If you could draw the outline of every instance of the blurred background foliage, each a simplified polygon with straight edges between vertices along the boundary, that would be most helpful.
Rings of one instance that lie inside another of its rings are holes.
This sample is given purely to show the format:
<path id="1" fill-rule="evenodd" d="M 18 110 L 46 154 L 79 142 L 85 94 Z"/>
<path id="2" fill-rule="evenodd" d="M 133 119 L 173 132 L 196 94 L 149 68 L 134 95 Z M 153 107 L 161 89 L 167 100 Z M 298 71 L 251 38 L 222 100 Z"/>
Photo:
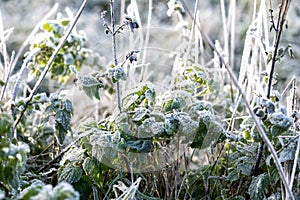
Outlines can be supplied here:
<path id="1" fill-rule="evenodd" d="M 29 0 L 0 0 L 0 8 L 4 22 L 6 28 L 14 28 L 13 36 L 7 42 L 8 50 L 17 50 L 29 34 L 33 28 L 51 7 L 56 3 L 60 3 L 59 11 L 63 12 L 67 6 L 74 11 L 79 7 L 82 1 L 74 0 L 61 0 L 57 1 L 51 0 L 41 0 L 37 1 Z M 110 48 L 110 38 L 104 33 L 100 16 L 101 11 L 109 9 L 109 1 L 105 0 L 90 0 L 79 21 L 77 28 L 85 31 L 88 39 L 87 47 L 97 52 L 105 58 L 110 59 L 110 52 L 106 50 Z M 176 16 L 168 17 L 166 13 L 167 9 L 167 2 L 163 0 L 153 0 L 153 11 L 151 23 L 151 30 L 150 45 L 154 47 L 159 47 L 166 50 L 173 51 L 177 44 L 173 40 L 178 38 L 178 31 L 174 30 L 174 26 L 177 22 Z M 297 61 L 299 57 L 300 43 L 298 39 L 300 35 L 300 25 L 299 21 L 300 13 L 300 3 L 297 1 L 292 1 L 291 8 L 288 15 L 288 29 L 283 36 L 282 45 L 291 44 L 295 52 L 296 59 L 285 62 L 285 67 L 278 67 L 279 74 L 279 78 L 285 81 L 290 79 L 291 74 L 300 75 L 297 65 Z M 199 6 L 200 15 L 202 26 L 212 39 L 218 39 L 222 43 L 223 34 L 222 27 L 222 20 L 220 8 L 220 2 L 217 0 L 211 0 L 207 1 L 200 1 Z M 245 34 L 252 20 L 253 3 L 256 1 L 247 0 L 237 2 L 236 10 L 235 33 L 235 51 L 236 57 L 235 62 L 235 69 L 239 69 L 239 59 L 243 49 Z M 165 72 L 168 72 L 169 55 L 166 52 L 150 51 L 153 54 L 147 58 L 166 67 Z M 138 7 L 143 28 L 146 29 L 148 13 L 148 1 L 142 0 L 137 0 Z M 115 2 L 116 10 L 127 10 L 121 7 L 127 6 L 131 1 L 126 0 Z M 195 0 L 185 0 L 186 4 L 193 10 Z M 119 46 L 119 52 L 123 53 L 127 50 L 128 46 Z M 118 21 L 120 21 L 120 12 L 116 12 Z M 279 0 L 275 0 L 272 5 L 278 5 Z M 228 6 L 228 0 L 224 2 Z M 159 56 L 155 55 L 159 53 Z"/>

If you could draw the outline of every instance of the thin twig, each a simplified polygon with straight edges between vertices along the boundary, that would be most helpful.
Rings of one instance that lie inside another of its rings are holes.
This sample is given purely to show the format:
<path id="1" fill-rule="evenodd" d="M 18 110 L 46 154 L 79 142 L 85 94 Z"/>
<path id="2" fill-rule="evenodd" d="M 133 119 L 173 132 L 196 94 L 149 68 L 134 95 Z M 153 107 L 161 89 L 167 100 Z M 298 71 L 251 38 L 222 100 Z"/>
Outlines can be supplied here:
<path id="1" fill-rule="evenodd" d="M 13 30 L 8 31 L 6 36 L 5 34 L 3 22 L 1 12 L 0 13 L 0 31 L 1 43 L 0 43 L 2 51 L 2 54 L 4 65 L 3 67 L 2 64 L 0 64 L 3 68 L 3 74 L 6 75 L 5 82 L 5 84 L 1 93 L 0 100 L 1 103 L 2 101 L 8 84 L 9 77 L 10 78 L 12 62 L 15 53 L 13 52 L 11 57 L 10 60 L 7 51 L 6 40 L 12 31 Z M 0 110 L 2 110 L 1 105 L 0 106 Z"/>
<path id="2" fill-rule="evenodd" d="M 4 97 L 5 92 L 9 81 L 12 70 L 12 60 L 14 59 L 15 55 L 15 51 L 13 51 L 11 57 L 7 72 L 8 72 L 6 75 L 5 84 L 1 93 L 0 100 L 1 103 Z M 0 104 L 0 110 L 2 109 Z"/>
<path id="3" fill-rule="evenodd" d="M 267 94 L 267 98 L 270 98 L 272 87 L 272 83 L 275 67 L 275 66 L 277 59 L 277 53 L 279 46 L 280 41 L 282 34 L 283 29 L 286 18 L 287 13 L 291 0 L 282 0 L 281 3 L 277 24 L 275 31 L 276 34 L 275 35 L 274 50 L 272 56 L 271 68 L 269 74 L 268 83 Z"/>
<path id="4" fill-rule="evenodd" d="M 17 93 L 20 85 L 22 81 L 22 79 L 27 69 L 27 67 L 30 62 L 33 58 L 34 57 L 42 50 L 38 48 L 37 48 L 33 50 L 32 50 L 28 56 L 27 54 L 27 56 L 24 60 L 17 79 L 12 93 L 12 101 L 14 102 L 17 96 Z"/>
<path id="5" fill-rule="evenodd" d="M 294 81 L 296 81 L 296 76 L 294 75 L 286 86 L 282 93 L 281 92 L 281 96 L 284 96 L 289 87 L 293 84 Z"/>
<path id="6" fill-rule="evenodd" d="M 49 60 L 46 65 L 45 68 L 42 73 L 31 92 L 24 106 L 24 108 L 17 117 L 14 123 L 14 129 L 17 126 L 24 114 L 30 102 L 31 102 L 34 95 L 38 89 L 45 78 L 50 68 L 60 49 L 62 48 L 66 41 L 68 37 L 72 31 L 76 24 L 84 8 L 88 1 L 89 0 L 83 0 L 83 1 L 76 15 L 70 25 L 65 34 L 61 40 L 53 53 L 49 59 Z"/>
<path id="7" fill-rule="evenodd" d="M 292 190 L 293 185 L 295 178 L 296 171 L 299 157 L 300 145 L 300 133 L 298 136 L 297 147 L 295 155 L 294 164 L 293 163 L 292 173 L 290 179 L 291 180 L 290 183 L 289 188 L 290 186 L 290 190 Z"/>
<path id="8" fill-rule="evenodd" d="M 149 0 L 148 9 L 147 26 L 148 27 L 147 29 L 145 38 L 143 46 L 144 51 L 143 52 L 142 63 L 141 61 L 142 66 L 141 70 L 140 81 L 145 80 L 145 74 L 146 74 L 148 70 L 148 66 L 146 65 L 144 65 L 146 60 L 147 50 L 145 47 L 147 47 L 149 43 L 150 37 L 150 30 L 152 15 L 153 4 L 153 0 Z"/>
<path id="9" fill-rule="evenodd" d="M 295 199 L 292 192 L 289 187 L 289 186 L 278 157 L 273 145 L 272 144 L 268 138 L 263 128 L 252 109 L 250 104 L 245 93 L 243 91 L 241 87 L 240 87 L 236 77 L 232 70 L 231 66 L 226 62 L 225 61 L 222 55 L 216 48 L 214 44 L 208 35 L 201 29 L 200 25 L 198 25 L 198 27 L 200 31 L 203 36 L 203 38 L 207 43 L 210 47 L 210 48 L 214 50 L 220 59 L 220 60 L 224 65 L 234 85 L 235 85 L 239 92 L 242 96 L 245 102 L 245 104 L 254 122 L 260 136 L 266 144 L 275 162 L 277 170 L 279 171 L 279 174 L 285 188 L 288 192 L 291 199 L 293 200 Z M 193 15 L 192 14 L 189 10 L 184 0 L 182 2 L 186 9 L 188 14 L 192 19 Z"/>

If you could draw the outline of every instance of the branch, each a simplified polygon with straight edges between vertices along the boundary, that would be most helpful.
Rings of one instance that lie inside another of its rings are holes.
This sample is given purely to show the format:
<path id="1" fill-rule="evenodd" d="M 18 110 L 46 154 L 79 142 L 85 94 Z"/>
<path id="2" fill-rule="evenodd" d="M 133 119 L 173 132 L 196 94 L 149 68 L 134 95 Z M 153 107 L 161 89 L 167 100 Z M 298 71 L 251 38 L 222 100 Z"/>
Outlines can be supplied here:
<path id="1" fill-rule="evenodd" d="M 42 73 L 31 92 L 25 104 L 24 108 L 17 117 L 14 123 L 14 129 L 17 126 L 24 114 L 30 102 L 31 102 L 34 95 L 40 86 L 42 82 L 45 78 L 50 68 L 60 49 L 62 48 L 71 32 L 75 26 L 84 8 L 88 1 L 89 0 L 83 0 L 83 1 L 75 17 L 71 23 L 70 27 L 67 30 L 64 36 L 61 40 L 60 42 L 51 56 L 45 67 L 45 68 Z M 15 137 L 16 139 L 16 134 Z"/>

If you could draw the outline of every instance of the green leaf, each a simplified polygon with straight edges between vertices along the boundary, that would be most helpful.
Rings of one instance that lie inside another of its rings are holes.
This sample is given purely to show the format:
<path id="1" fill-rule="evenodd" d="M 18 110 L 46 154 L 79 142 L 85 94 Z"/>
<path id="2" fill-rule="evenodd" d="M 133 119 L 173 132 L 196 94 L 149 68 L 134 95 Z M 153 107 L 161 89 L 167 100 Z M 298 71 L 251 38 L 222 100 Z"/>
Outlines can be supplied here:
<path id="1" fill-rule="evenodd" d="M 0 137 L 4 136 L 5 137 L 11 138 L 13 137 L 12 133 L 11 128 L 13 124 L 13 119 L 11 115 L 6 113 L 1 113 L 0 116 Z"/>
<path id="2" fill-rule="evenodd" d="M 102 177 L 100 169 L 100 167 L 96 165 L 96 163 L 89 157 L 85 159 L 83 163 L 83 169 L 88 176 L 92 181 L 92 182 L 100 187 L 103 185 L 102 181 Z"/>
<path id="3" fill-rule="evenodd" d="M 61 182 L 65 181 L 66 182 L 71 183 L 69 184 L 77 182 L 81 177 L 83 172 L 80 166 L 73 166 L 72 164 L 68 164 L 59 174 L 58 181 Z"/>
<path id="4" fill-rule="evenodd" d="M 253 177 L 251 183 L 249 187 L 248 192 L 250 195 L 250 199 L 255 200 L 265 199 L 264 198 L 264 189 L 268 183 L 267 176 L 265 173 L 263 174 L 261 174 L 256 177 Z"/>
<path id="5" fill-rule="evenodd" d="M 1 171 L 1 172 L 4 176 L 4 181 L 5 179 L 6 184 L 10 185 L 8 186 L 16 190 L 18 189 L 20 182 L 19 176 L 18 175 L 13 167 L 14 166 L 5 166 Z"/>
<path id="6" fill-rule="evenodd" d="M 69 24 L 70 20 L 71 19 L 65 18 L 61 20 L 61 25 L 63 26 L 67 26 Z"/>
<path id="7" fill-rule="evenodd" d="M 51 32 L 53 30 L 53 26 L 49 24 L 51 23 L 47 22 L 43 24 L 43 29 L 49 32 Z"/>
<path id="8" fill-rule="evenodd" d="M 184 99 L 185 98 L 180 97 L 176 97 L 174 98 L 173 98 L 169 100 L 163 104 L 164 110 L 167 113 L 172 112 L 174 110 L 178 110 L 182 108 L 186 105 L 186 103 Z"/>
<path id="9" fill-rule="evenodd" d="M 4 81 L 0 79 L 0 85 L 1 87 L 5 85 L 5 82 Z"/>

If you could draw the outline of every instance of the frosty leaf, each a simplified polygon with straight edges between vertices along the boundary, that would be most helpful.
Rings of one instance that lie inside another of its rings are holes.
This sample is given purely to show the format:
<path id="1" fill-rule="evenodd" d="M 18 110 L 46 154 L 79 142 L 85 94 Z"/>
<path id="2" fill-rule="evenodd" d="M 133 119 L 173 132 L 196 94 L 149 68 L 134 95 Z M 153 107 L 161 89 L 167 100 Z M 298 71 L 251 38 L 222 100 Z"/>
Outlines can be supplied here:
<path id="1" fill-rule="evenodd" d="M 165 123 L 165 129 L 168 135 L 172 136 L 172 135 L 178 131 L 179 127 L 180 123 L 179 125 L 179 119 L 178 121 L 177 115 L 173 114 L 168 114 L 167 116 L 166 114 Z"/>
<path id="2" fill-rule="evenodd" d="M 139 99 L 139 95 L 135 94 L 131 94 L 133 95 L 130 95 L 124 98 L 122 104 L 123 102 L 123 106 L 125 110 L 127 110 L 131 107 L 133 107 L 135 102 Z"/>
<path id="3" fill-rule="evenodd" d="M 167 113 L 172 112 L 174 110 L 178 110 L 182 108 L 186 105 L 186 103 L 184 99 L 185 98 L 180 97 L 177 97 L 170 99 L 163 104 L 164 110 Z"/>
<path id="4" fill-rule="evenodd" d="M 114 141 L 115 137 L 114 136 L 111 132 L 106 131 L 102 131 L 95 134 L 90 137 L 90 143 L 92 146 L 92 155 L 96 158 L 101 161 L 104 160 L 109 161 L 115 157 L 117 153 L 117 150 L 121 150 L 118 145 L 117 141 Z"/>
<path id="5" fill-rule="evenodd" d="M 238 180 L 239 178 L 239 173 L 237 169 L 232 170 L 227 176 L 227 179 L 232 182 Z"/>
<path id="6" fill-rule="evenodd" d="M 249 176 L 251 173 L 252 166 L 251 163 L 245 162 L 246 163 L 242 163 L 238 164 L 237 169 L 240 170 L 241 170 L 242 174 L 243 174 L 247 176 Z"/>
<path id="7" fill-rule="evenodd" d="M 267 179 L 267 175 L 265 174 L 261 174 L 256 177 L 253 177 L 251 183 L 249 187 L 248 192 L 250 194 L 250 198 L 251 200 L 255 200 L 264 199 L 264 189 L 266 186 L 268 181 Z"/>
<path id="8" fill-rule="evenodd" d="M 79 200 L 80 198 L 80 196 L 78 192 L 74 190 L 73 186 L 67 183 L 63 182 L 64 183 L 60 183 L 55 187 L 53 189 L 52 195 L 53 193 L 53 199 L 59 200 L 62 199 L 75 200 Z"/>
<path id="9" fill-rule="evenodd" d="M 56 121 L 55 125 L 56 131 L 57 129 L 56 135 L 60 144 L 62 144 L 68 131 L 70 130 L 71 115 L 72 114 L 64 109 L 59 109 L 61 110 L 58 110 L 55 116 L 56 117 Z"/>
<path id="10" fill-rule="evenodd" d="M 82 170 L 80 166 L 74 166 L 71 164 L 67 164 L 59 174 L 58 181 L 61 182 L 75 183 L 76 182 L 81 178 L 82 174 Z"/>
<path id="11" fill-rule="evenodd" d="M 109 74 L 112 78 L 112 82 L 115 83 L 119 82 L 121 80 L 126 80 L 127 78 L 126 74 L 122 66 L 117 66 L 117 67 L 109 69 L 108 72 Z"/>
<path id="12" fill-rule="evenodd" d="M 65 110 L 72 114 L 73 112 L 73 105 L 71 101 L 70 100 L 66 100 L 63 104 Z"/>
<path id="13" fill-rule="evenodd" d="M 63 54 L 64 62 L 65 64 L 69 65 L 73 65 L 74 63 L 74 59 L 71 53 L 65 53 L 67 54 Z"/>
<path id="14" fill-rule="evenodd" d="M 150 128 L 152 134 L 156 137 L 162 137 L 165 133 L 165 127 L 163 122 L 155 122 L 155 124 L 154 122 Z"/>
<path id="15" fill-rule="evenodd" d="M 295 158 L 295 148 L 291 147 L 287 147 L 289 148 L 282 149 L 284 150 L 280 152 L 279 158 L 280 162 L 284 162 L 294 160 Z"/>
<path id="16" fill-rule="evenodd" d="M 101 175 L 102 177 L 100 169 L 96 164 L 91 158 L 88 157 L 84 160 L 83 165 L 83 169 L 88 176 L 92 179 L 94 183 L 98 184 L 100 187 L 100 184 L 102 180 L 101 179 Z"/>
<path id="17" fill-rule="evenodd" d="M 83 79 L 81 83 L 81 87 L 88 97 L 92 99 L 93 97 L 99 100 L 100 98 L 100 96 L 99 89 L 104 87 L 104 84 L 95 78 L 96 77 L 90 76 L 84 76 Z"/>
<path id="18" fill-rule="evenodd" d="M 60 162 L 60 165 L 64 165 L 68 163 L 69 162 L 79 162 L 84 159 L 84 154 L 86 150 L 85 150 L 80 147 L 80 148 L 75 147 L 73 148 L 72 148 L 65 154 Z"/>
<path id="19" fill-rule="evenodd" d="M 150 117 L 150 118 L 145 119 L 142 124 L 138 127 L 138 136 L 142 138 L 148 138 L 154 136 L 154 137 L 158 137 L 162 136 L 165 132 L 165 124 L 162 122 L 156 122 L 154 117 Z"/>
<path id="20" fill-rule="evenodd" d="M 280 112 L 275 112 L 277 113 L 272 113 L 269 118 L 269 120 L 271 124 L 285 129 L 286 130 L 288 130 L 293 124 L 293 120 L 291 118 L 284 114 Z"/>
<path id="21" fill-rule="evenodd" d="M 139 108 L 133 116 L 132 119 L 133 122 L 141 123 L 145 118 L 149 117 L 150 110 L 149 112 L 149 110 L 144 108 L 140 108 L 140 110 Z"/>
<path id="22" fill-rule="evenodd" d="M 193 104 L 190 106 L 189 107 L 189 115 L 192 117 L 198 117 L 199 115 L 199 111 L 209 111 L 211 114 L 212 110 L 212 104 L 210 102 L 204 101 L 198 101 L 198 102 Z"/>
<path id="23" fill-rule="evenodd" d="M 199 123 L 192 119 L 191 118 L 190 116 L 184 113 L 180 113 L 178 116 L 179 121 L 180 123 L 179 132 L 186 137 L 189 141 L 194 139 L 196 133 L 199 126 Z"/>
<path id="24" fill-rule="evenodd" d="M 153 152 L 151 151 L 155 148 L 154 147 L 151 140 L 140 140 L 138 141 L 126 141 L 125 145 L 128 147 L 129 147 L 130 151 L 141 153 L 146 153 Z"/>
<path id="25" fill-rule="evenodd" d="M 23 190 L 20 194 L 18 198 L 18 199 L 22 199 L 27 200 L 31 199 L 31 197 L 36 196 L 43 188 L 45 184 L 41 181 L 34 181 L 31 185 Z"/>

